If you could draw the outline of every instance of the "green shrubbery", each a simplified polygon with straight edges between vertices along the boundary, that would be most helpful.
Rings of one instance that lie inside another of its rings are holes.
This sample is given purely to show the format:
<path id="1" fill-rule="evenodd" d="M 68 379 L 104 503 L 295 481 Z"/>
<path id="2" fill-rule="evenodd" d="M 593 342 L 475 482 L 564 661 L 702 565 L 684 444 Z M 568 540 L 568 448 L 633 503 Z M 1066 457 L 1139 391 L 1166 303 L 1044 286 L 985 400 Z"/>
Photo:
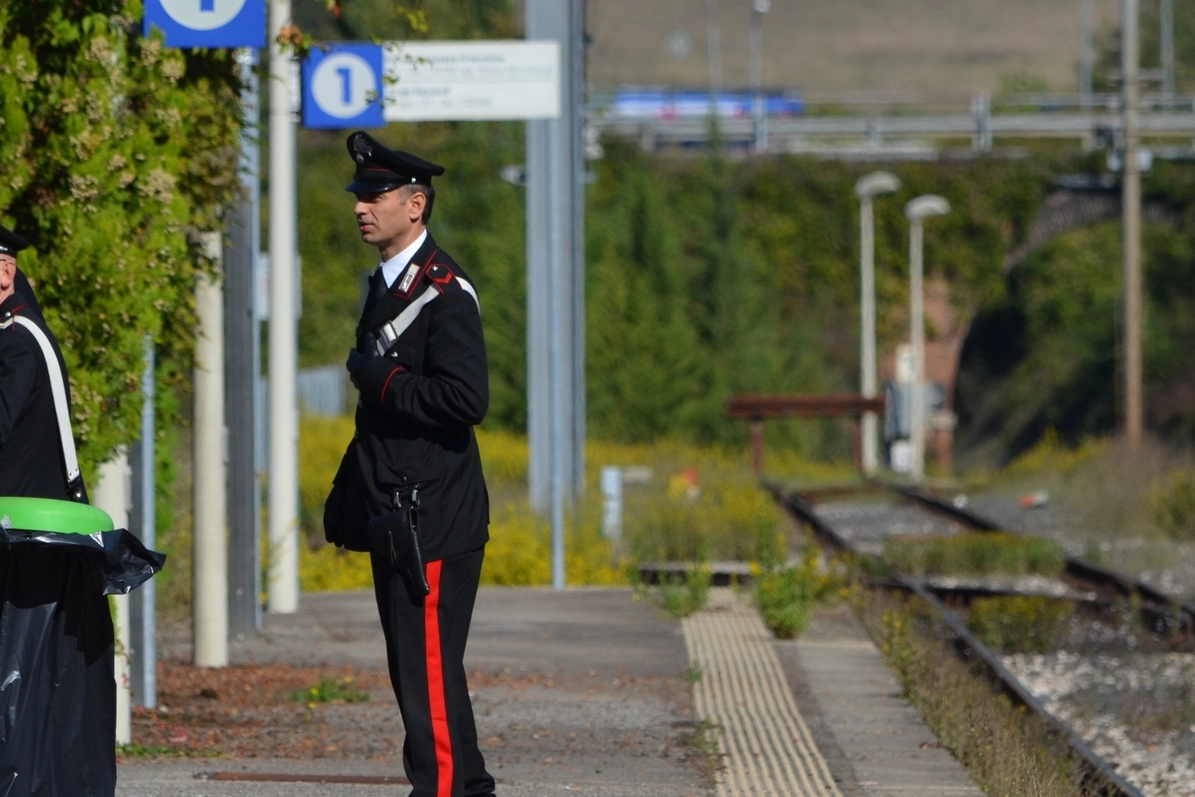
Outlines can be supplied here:
<path id="1" fill-rule="evenodd" d="M 712 579 L 709 568 L 704 565 L 688 568 L 683 575 L 668 575 L 662 579 L 656 591 L 656 596 L 661 606 L 674 617 L 683 618 L 703 609 L 707 606 Z"/>
<path id="2" fill-rule="evenodd" d="M 1161 530 L 1173 539 L 1183 541 L 1195 541 L 1195 468 L 1183 467 L 1174 470 L 1150 491 L 1146 500 L 1153 520 Z"/>
<path id="3" fill-rule="evenodd" d="M 827 600 L 845 584 L 842 574 L 837 572 L 833 565 L 824 570 L 819 564 L 816 550 L 811 546 L 806 548 L 805 558 L 800 565 L 791 567 L 776 565 L 761 567 L 755 579 L 754 595 L 765 624 L 779 639 L 791 639 L 803 632 L 808 625 L 813 607 Z"/>
<path id="4" fill-rule="evenodd" d="M 938 575 L 981 576 L 990 574 L 1009 575 L 1037 574 L 1055 577 L 1065 566 L 1065 554 L 1057 543 L 1046 539 L 1003 533 L 974 533 L 943 537 L 891 537 L 885 540 L 882 559 L 885 565 L 912 576 Z"/>
<path id="5" fill-rule="evenodd" d="M 970 608 L 969 628 L 986 646 L 1002 652 L 1044 653 L 1056 648 L 1067 628 L 1074 613 L 1074 606 L 1070 602 L 1042 596 L 1001 596 L 974 600 Z"/>

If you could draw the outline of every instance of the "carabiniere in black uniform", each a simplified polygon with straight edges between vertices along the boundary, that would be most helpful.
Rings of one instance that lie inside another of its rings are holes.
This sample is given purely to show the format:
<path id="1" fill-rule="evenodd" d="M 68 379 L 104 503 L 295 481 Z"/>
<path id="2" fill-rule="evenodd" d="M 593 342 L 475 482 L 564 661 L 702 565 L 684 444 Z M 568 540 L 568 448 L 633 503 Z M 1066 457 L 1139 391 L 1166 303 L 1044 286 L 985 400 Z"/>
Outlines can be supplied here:
<path id="1" fill-rule="evenodd" d="M 81 479 L 73 485 L 66 484 L 64 460 L 47 365 L 38 343 L 29 331 L 13 321 L 14 317 L 20 316 L 36 324 L 49 341 L 62 373 L 66 373 L 65 363 L 57 340 L 42 317 L 39 306 L 25 276 L 18 270 L 13 294 L 0 303 L 0 496 L 17 496 L 88 501 Z M 22 239 L 0 226 L 0 251 L 14 254 L 28 246 Z M 68 404 L 70 400 L 69 382 L 64 382 Z"/>
<path id="2" fill-rule="evenodd" d="M 428 235 L 405 269 L 387 289 L 380 272 L 373 276 L 348 367 L 360 392 L 355 435 L 343 458 L 325 508 L 326 539 L 347 549 L 371 553 L 377 603 L 386 639 L 390 675 L 405 725 L 404 768 L 413 786 L 412 797 L 488 797 L 495 789 L 478 748 L 463 659 L 488 531 L 488 498 L 473 427 L 482 421 L 488 407 L 488 370 L 477 295 L 463 269 Z M 443 173 L 442 168 L 404 153 L 390 151 L 362 131 L 349 136 L 348 148 L 358 167 L 349 192 L 375 195 Z"/>

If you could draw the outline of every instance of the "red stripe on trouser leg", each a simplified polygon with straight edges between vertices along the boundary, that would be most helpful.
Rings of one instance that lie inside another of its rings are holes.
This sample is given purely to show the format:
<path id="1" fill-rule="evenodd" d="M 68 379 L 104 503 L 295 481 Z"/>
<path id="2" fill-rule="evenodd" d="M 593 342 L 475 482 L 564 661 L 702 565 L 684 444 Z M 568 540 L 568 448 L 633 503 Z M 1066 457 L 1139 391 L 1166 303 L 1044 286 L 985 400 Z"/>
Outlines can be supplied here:
<path id="1" fill-rule="evenodd" d="M 441 560 L 428 562 L 426 576 L 431 591 L 424 600 L 425 644 L 430 714 L 437 766 L 437 797 L 451 797 L 453 781 L 453 751 L 447 711 L 438 609 L 440 593 Z"/>

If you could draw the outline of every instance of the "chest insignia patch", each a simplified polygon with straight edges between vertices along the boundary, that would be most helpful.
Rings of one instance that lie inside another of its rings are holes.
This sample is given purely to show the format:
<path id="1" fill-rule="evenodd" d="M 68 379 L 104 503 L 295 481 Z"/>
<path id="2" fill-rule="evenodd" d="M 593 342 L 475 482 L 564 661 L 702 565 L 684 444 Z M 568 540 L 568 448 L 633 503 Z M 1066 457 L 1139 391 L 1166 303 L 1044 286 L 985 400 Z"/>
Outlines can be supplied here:
<path id="1" fill-rule="evenodd" d="M 405 271 L 397 287 L 397 292 L 404 295 L 408 295 L 420 272 L 420 267 L 416 262 L 411 262 Z"/>

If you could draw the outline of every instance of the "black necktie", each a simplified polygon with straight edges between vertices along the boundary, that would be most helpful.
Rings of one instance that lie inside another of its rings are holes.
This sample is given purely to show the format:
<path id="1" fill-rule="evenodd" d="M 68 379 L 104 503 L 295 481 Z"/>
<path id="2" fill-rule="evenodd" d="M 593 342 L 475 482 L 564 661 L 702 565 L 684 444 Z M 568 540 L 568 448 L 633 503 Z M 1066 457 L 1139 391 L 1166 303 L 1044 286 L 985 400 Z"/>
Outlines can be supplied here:
<path id="1" fill-rule="evenodd" d="M 383 296 L 387 290 L 386 281 L 380 266 L 372 277 L 373 281 L 371 295 L 375 302 Z"/>

